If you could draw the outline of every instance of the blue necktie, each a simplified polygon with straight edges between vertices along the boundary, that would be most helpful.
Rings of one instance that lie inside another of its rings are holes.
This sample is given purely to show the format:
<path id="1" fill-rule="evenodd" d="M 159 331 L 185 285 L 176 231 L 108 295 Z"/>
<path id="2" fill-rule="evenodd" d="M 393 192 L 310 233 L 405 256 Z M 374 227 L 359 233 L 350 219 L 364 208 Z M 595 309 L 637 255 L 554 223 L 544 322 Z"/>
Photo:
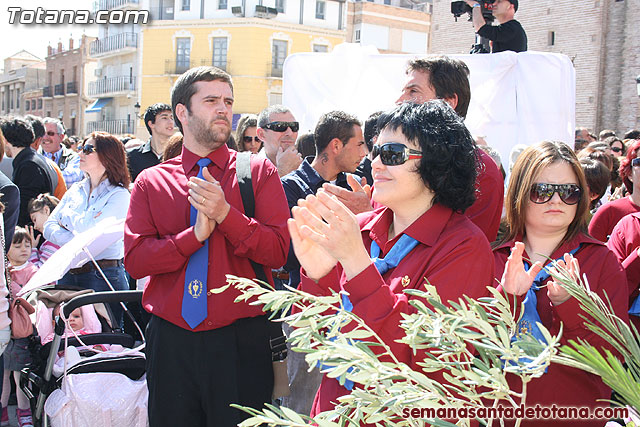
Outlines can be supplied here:
<path id="1" fill-rule="evenodd" d="M 517 325 L 516 333 L 512 339 L 516 339 L 522 333 L 530 333 L 539 341 L 546 342 L 536 322 L 542 323 L 537 308 L 537 297 L 536 293 L 542 286 L 543 282 L 550 277 L 549 270 L 553 263 L 549 262 L 536 276 L 532 285 L 528 291 L 523 302 L 524 306 L 524 310 L 521 318 Z M 572 255 L 576 253 L 580 247 L 579 246 L 568 253 Z M 529 263 L 524 261 L 525 270 L 528 271 L 530 267 Z M 559 258 L 556 261 L 563 259 Z"/>
<path id="2" fill-rule="evenodd" d="M 380 248 L 376 242 L 372 240 L 371 244 L 370 253 L 372 261 L 380 273 L 382 275 L 391 269 L 396 267 L 399 263 L 418 243 L 418 241 L 406 234 L 403 234 L 394 245 L 384 258 L 379 258 L 380 252 Z M 344 309 L 349 312 L 354 308 L 347 294 L 342 294 L 342 304 Z M 345 378 L 344 387 L 348 390 L 352 390 L 354 385 L 353 381 Z M 332 369 L 332 365 L 323 365 L 320 369 Z M 351 368 L 346 371 L 351 372 Z"/>
<path id="3" fill-rule="evenodd" d="M 551 276 L 548 270 L 554 264 L 550 262 L 536 275 L 531 286 L 528 291 L 523 302 L 523 311 L 520 319 L 517 323 L 516 332 L 511 339 L 511 342 L 518 340 L 521 334 L 530 334 L 539 342 L 546 344 L 546 340 L 540 330 L 538 323 L 543 324 L 537 309 L 537 292 L 542 286 L 544 281 Z M 522 357 L 518 360 L 522 363 L 529 363 L 532 359 L 528 357 Z M 523 261 L 525 272 L 531 268 L 527 261 Z M 572 256 L 579 250 L 580 246 L 569 252 Z M 511 361 L 509 365 L 516 365 L 515 361 Z M 562 257 L 555 261 L 563 259 Z M 546 368 L 545 373 L 549 370 Z"/>
<path id="4" fill-rule="evenodd" d="M 207 316 L 207 293 L 208 253 L 208 238 L 201 248 L 191 255 L 186 268 L 184 290 L 182 306 L 182 316 L 189 326 L 194 330 Z M 212 161 L 207 158 L 202 158 L 197 163 L 200 168 L 197 177 L 203 179 L 203 171 Z M 197 214 L 197 210 L 191 205 L 190 214 L 190 226 L 195 225 Z"/>

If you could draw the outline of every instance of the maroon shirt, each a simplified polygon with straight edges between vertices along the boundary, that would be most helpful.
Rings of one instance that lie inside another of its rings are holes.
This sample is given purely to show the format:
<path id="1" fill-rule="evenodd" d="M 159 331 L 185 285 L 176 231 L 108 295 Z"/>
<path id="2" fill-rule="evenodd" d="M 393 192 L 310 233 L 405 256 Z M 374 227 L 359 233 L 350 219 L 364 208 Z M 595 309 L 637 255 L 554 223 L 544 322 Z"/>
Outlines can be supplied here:
<path id="1" fill-rule="evenodd" d="M 596 239 L 605 243 L 618 221 L 628 214 L 640 211 L 640 207 L 634 204 L 631 200 L 630 195 L 607 203 L 601 206 L 596 212 L 590 222 L 589 227 L 589 234 Z"/>
<path id="2" fill-rule="evenodd" d="M 181 315 L 186 265 L 191 255 L 203 245 L 195 237 L 190 221 L 190 205 L 187 199 L 187 180 L 197 175 L 199 158 L 184 147 L 181 156 L 141 172 L 135 183 L 125 225 L 125 268 L 135 278 L 151 276 L 143 295 L 143 305 L 147 311 L 187 330 L 191 330 Z M 208 290 L 226 285 L 226 273 L 241 277 L 256 278 L 248 258 L 269 268 L 280 268 L 285 262 L 290 240 L 286 225 L 289 214 L 286 198 L 276 169 L 269 161 L 252 156 L 251 161 L 252 181 L 255 197 L 255 219 L 245 216 L 236 173 L 236 152 L 223 146 L 208 155 L 212 162 L 207 169 L 220 184 L 231 207 L 226 219 L 216 226 L 209 240 Z M 233 302 L 240 292 L 231 287 L 222 293 L 208 296 L 208 316 L 194 331 L 215 329 L 231 324 L 237 319 L 262 315 L 261 307 Z M 268 281 L 272 282 L 271 274 L 267 274 Z"/>
<path id="3" fill-rule="evenodd" d="M 392 350 L 399 360 L 408 364 L 414 369 L 421 370 L 417 363 L 425 358 L 424 350 L 414 354 L 410 347 L 395 341 L 404 336 L 404 330 L 399 327 L 403 313 L 413 313 L 417 311 L 409 304 L 411 297 L 404 293 L 404 289 L 424 289 L 425 278 L 436 287 L 442 301 L 457 300 L 464 295 L 475 298 L 488 295 L 487 287 L 493 282 L 493 261 L 489 244 L 485 236 L 468 218 L 437 203 L 403 232 L 420 242 L 398 265 L 381 276 L 373 263 L 358 275 L 347 281 L 340 264 L 317 283 L 302 274 L 301 289 L 315 295 L 330 295 L 330 287 L 338 292 L 341 288 L 349 292 L 354 313 L 366 322 Z M 393 219 L 393 212 L 387 208 L 382 208 L 358 215 L 363 241 L 368 252 L 373 238 L 381 249 L 381 256 L 386 255 L 402 234 L 388 242 L 388 231 Z M 324 376 L 313 406 L 312 415 L 333 408 L 337 397 L 348 393 L 347 389 L 339 385 L 338 381 Z"/>
<path id="4" fill-rule="evenodd" d="M 583 407 L 610 406 L 606 403 L 596 402 L 597 399 L 610 399 L 612 390 L 602 382 L 599 377 L 577 369 L 553 363 L 546 373 L 539 378 L 532 379 L 527 386 L 527 406 L 532 407 L 537 403 L 543 406 L 572 406 Z M 623 270 L 613 254 L 600 242 L 581 233 L 577 237 L 564 244 L 551 255 L 551 259 L 557 259 L 581 245 L 580 249 L 573 255 L 579 262 L 581 274 L 586 274 L 590 288 L 606 301 L 604 294 L 605 290 L 617 316 L 628 322 L 626 278 Z M 547 295 L 546 288 L 537 291 L 537 308 L 543 325 L 553 334 L 557 334 L 562 322 L 563 332 L 560 343 L 567 346 L 569 340 L 583 339 L 600 350 L 604 348 L 614 351 L 611 345 L 584 326 L 584 321 L 580 316 L 585 314 L 580 308 L 577 299 L 571 298 L 560 305 L 554 306 Z M 495 278 L 501 280 L 506 261 L 516 240 L 512 240 L 499 246 L 494 250 L 495 262 Z M 523 422 L 521 426 L 558 425 L 573 425 L 601 427 L 607 422 L 602 420 L 582 420 L 578 423 L 575 419 L 564 422 L 557 421 L 528 420 Z M 508 379 L 511 390 L 521 391 L 521 382 L 519 378 L 509 374 Z M 519 307 L 523 297 L 516 298 Z M 530 258 L 525 252 L 522 258 Z M 545 284 L 551 279 L 546 279 Z"/>
<path id="5" fill-rule="evenodd" d="M 465 215 L 479 228 L 484 232 L 489 242 L 495 241 L 498 233 L 503 206 L 504 196 L 504 183 L 502 175 L 494 160 L 486 153 L 480 149 L 476 149 L 479 160 L 478 172 L 476 190 L 476 200 L 473 205 L 465 211 Z"/>
<path id="6" fill-rule="evenodd" d="M 639 288 L 640 286 L 640 258 L 637 250 L 640 245 L 640 213 L 633 213 L 622 218 L 614 228 L 607 244 L 608 248 L 612 251 L 625 270 L 628 284 L 629 308 L 633 302 L 640 294 Z M 633 315 L 630 318 L 640 331 L 640 317 Z"/>

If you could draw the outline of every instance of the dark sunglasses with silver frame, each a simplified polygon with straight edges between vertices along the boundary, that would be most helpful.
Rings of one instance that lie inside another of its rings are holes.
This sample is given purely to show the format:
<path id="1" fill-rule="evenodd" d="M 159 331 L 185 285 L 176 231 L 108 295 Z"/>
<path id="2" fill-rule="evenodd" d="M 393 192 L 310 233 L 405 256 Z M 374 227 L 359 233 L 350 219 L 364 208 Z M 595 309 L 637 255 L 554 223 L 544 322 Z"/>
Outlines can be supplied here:
<path id="1" fill-rule="evenodd" d="M 404 144 L 396 142 L 390 142 L 380 145 L 374 145 L 371 151 L 371 158 L 372 162 L 379 154 L 383 165 L 390 166 L 395 166 L 404 164 L 407 160 L 414 159 L 418 159 L 422 158 L 422 152 L 420 151 L 408 148 Z"/>
<path id="2" fill-rule="evenodd" d="M 557 193 L 563 202 L 568 205 L 572 205 L 577 204 L 580 200 L 582 192 L 581 188 L 575 184 L 561 184 L 539 183 L 534 183 L 530 192 L 530 199 L 533 203 L 542 204 L 549 202 L 555 193 Z"/>
<path id="3" fill-rule="evenodd" d="M 299 122 L 295 121 L 294 122 L 276 121 L 273 122 L 267 123 L 264 127 L 264 129 L 270 130 L 281 133 L 286 131 L 288 127 L 293 132 L 298 132 L 299 128 Z"/>
<path id="4" fill-rule="evenodd" d="M 94 152 L 95 152 L 95 148 L 93 144 L 84 144 L 81 149 L 81 152 L 82 150 L 83 154 L 88 155 Z"/>

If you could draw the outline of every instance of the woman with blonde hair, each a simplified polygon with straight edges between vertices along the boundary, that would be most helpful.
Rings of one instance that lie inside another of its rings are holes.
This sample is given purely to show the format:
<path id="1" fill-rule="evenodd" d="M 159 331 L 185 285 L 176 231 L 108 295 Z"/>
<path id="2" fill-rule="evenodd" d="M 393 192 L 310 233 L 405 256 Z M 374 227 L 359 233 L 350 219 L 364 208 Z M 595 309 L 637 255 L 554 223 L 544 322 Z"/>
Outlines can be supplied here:
<path id="1" fill-rule="evenodd" d="M 495 277 L 501 280 L 501 287 L 514 300 L 516 312 L 525 303 L 524 317 L 534 326 L 533 335 L 537 337 L 535 322 L 540 322 L 553 334 L 557 334 L 562 326 L 561 343 L 565 345 L 571 340 L 582 339 L 600 349 L 613 350 L 609 344 L 586 327 L 583 317 L 587 314 L 581 310 L 578 303 L 561 285 L 550 278 L 548 270 L 550 260 L 559 260 L 576 276 L 586 275 L 591 290 L 610 300 L 617 315 L 624 319 L 628 318 L 626 311 L 628 294 L 625 275 L 618 261 L 603 243 L 591 238 L 587 232 L 589 200 L 586 180 L 579 162 L 572 150 L 565 143 L 545 141 L 528 148 L 520 155 L 513 168 L 505 201 L 508 231 L 502 241 L 494 245 Z M 596 376 L 580 370 L 553 363 L 541 377 L 533 379 L 527 386 L 527 405 L 589 407 L 609 405 L 598 400 L 611 398 L 611 389 Z M 561 421 L 525 420 L 522 425 L 564 425 Z M 522 386 L 516 376 L 509 378 L 510 389 L 520 393 Z M 603 426 L 603 420 L 579 421 L 581 426 Z M 565 425 L 577 425 L 575 419 Z"/>

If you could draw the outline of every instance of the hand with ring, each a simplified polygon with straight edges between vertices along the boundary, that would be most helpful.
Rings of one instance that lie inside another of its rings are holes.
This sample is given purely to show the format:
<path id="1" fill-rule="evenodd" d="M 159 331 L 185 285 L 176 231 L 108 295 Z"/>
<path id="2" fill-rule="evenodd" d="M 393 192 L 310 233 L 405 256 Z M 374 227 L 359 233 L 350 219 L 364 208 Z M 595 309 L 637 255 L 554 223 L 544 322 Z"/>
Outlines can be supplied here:
<path id="1" fill-rule="evenodd" d="M 206 167 L 203 171 L 203 179 L 195 177 L 191 177 L 188 182 L 188 199 L 191 205 L 196 209 L 198 213 L 194 230 L 197 239 L 202 242 L 208 238 L 212 233 L 216 223 L 222 222 L 226 217 L 230 209 L 230 205 L 226 201 L 221 185 L 210 173 Z"/>

